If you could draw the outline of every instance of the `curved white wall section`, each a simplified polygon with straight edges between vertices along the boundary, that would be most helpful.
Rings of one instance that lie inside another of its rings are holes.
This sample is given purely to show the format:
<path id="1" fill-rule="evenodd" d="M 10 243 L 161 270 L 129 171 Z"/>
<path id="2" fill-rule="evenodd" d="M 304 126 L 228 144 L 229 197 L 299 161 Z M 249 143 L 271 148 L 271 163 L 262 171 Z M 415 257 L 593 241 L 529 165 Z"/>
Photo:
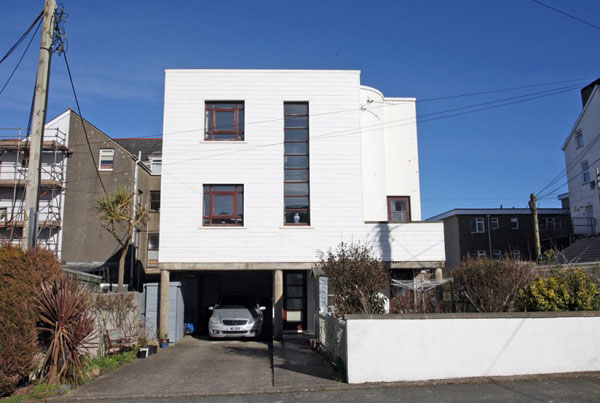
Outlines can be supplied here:
<path id="1" fill-rule="evenodd" d="M 363 183 L 363 202 L 364 220 L 368 222 L 382 222 L 387 221 L 386 182 L 386 174 L 385 129 L 384 98 L 382 93 L 370 87 L 360 86 L 361 115 L 361 148 Z"/>

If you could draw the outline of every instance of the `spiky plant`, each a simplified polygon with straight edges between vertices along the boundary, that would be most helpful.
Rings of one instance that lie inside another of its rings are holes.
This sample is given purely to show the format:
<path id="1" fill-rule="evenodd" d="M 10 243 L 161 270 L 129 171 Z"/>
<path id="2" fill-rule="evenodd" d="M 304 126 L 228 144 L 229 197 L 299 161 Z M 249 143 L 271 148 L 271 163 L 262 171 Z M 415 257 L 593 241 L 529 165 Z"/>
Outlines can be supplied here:
<path id="1" fill-rule="evenodd" d="M 112 192 L 104 195 L 98 199 L 96 208 L 100 215 L 101 223 L 104 228 L 110 233 L 121 246 L 121 254 L 119 259 L 118 284 L 117 292 L 123 292 L 123 287 L 125 267 L 125 258 L 130 245 L 132 235 L 136 227 L 140 224 L 146 223 L 147 215 L 147 211 L 145 207 L 138 203 L 134 212 L 134 194 L 125 187 L 119 187 Z"/>
<path id="2" fill-rule="evenodd" d="M 85 374 L 85 356 L 93 345 L 92 340 L 96 334 L 96 324 L 92 315 L 90 294 L 87 287 L 79 283 L 75 277 L 64 274 L 43 283 L 37 297 L 36 306 L 38 317 L 38 328 L 41 347 L 46 349 L 45 357 L 40 372 L 40 377 L 50 383 L 69 383 L 78 384 Z"/>

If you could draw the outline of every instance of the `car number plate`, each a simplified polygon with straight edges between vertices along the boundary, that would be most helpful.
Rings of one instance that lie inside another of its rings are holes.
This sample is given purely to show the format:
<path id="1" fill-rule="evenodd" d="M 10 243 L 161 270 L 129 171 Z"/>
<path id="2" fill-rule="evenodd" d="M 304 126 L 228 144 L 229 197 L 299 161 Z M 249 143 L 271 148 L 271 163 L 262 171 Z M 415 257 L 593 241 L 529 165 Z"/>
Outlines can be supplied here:
<path id="1" fill-rule="evenodd" d="M 229 330 L 232 331 L 238 331 L 242 329 L 239 327 L 230 327 Z"/>

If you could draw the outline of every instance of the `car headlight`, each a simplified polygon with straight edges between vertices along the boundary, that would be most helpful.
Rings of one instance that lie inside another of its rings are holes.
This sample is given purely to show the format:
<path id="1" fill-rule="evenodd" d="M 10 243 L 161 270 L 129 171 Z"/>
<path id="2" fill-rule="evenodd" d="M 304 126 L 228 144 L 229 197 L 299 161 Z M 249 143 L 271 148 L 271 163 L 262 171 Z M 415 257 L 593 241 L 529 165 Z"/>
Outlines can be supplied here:
<path id="1" fill-rule="evenodd" d="M 216 324 L 221 324 L 221 322 L 218 318 L 212 317 L 211 317 L 209 321 L 211 322 L 209 323 Z"/>

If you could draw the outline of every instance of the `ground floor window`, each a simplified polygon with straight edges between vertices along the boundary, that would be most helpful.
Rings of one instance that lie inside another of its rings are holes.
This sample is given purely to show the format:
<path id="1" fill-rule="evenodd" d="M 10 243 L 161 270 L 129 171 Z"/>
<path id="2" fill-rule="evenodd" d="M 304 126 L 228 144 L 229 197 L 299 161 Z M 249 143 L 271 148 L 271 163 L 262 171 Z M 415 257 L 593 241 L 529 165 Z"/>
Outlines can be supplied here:
<path id="1" fill-rule="evenodd" d="M 159 233 L 148 233 L 148 252 L 147 263 L 148 267 L 158 267 L 159 240 Z"/>
<path id="2" fill-rule="evenodd" d="M 289 330 L 301 330 L 306 329 L 307 325 L 306 318 L 306 271 L 290 271 L 288 272 L 284 272 L 284 301 L 283 305 L 284 313 L 284 329 Z"/>

